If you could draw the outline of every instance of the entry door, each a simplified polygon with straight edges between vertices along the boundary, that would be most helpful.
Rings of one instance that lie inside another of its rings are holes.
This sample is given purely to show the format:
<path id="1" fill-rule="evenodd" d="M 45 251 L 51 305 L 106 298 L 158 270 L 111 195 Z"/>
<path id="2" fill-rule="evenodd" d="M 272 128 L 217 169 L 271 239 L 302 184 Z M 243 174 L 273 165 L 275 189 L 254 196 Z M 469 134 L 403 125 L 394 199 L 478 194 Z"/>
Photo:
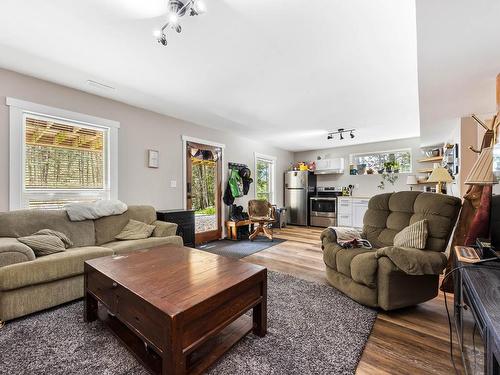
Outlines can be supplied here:
<path id="1" fill-rule="evenodd" d="M 221 221 L 222 211 L 221 203 L 222 199 L 222 152 L 221 148 L 192 142 L 187 142 L 186 162 L 187 190 L 187 209 L 195 209 L 195 241 L 197 245 L 211 241 L 217 240 L 221 238 L 222 230 L 222 225 Z"/>

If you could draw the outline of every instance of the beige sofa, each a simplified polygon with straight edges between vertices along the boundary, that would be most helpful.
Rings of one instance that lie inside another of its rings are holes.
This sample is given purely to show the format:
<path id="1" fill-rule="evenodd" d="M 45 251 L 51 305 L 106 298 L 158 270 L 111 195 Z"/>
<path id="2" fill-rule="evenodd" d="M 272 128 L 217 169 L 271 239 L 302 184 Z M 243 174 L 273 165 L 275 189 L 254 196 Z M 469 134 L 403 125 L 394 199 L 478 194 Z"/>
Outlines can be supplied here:
<path id="1" fill-rule="evenodd" d="M 150 206 L 130 206 L 124 214 L 79 222 L 71 222 L 65 211 L 24 210 L 0 213 L 0 321 L 6 321 L 83 297 L 83 267 L 86 260 L 99 257 L 123 254 L 139 250 L 168 244 L 182 246 L 182 238 L 176 235 L 177 224 L 157 221 L 155 209 Z M 62 252 L 36 258 L 31 249 L 15 238 L 32 234 L 42 229 L 53 229 L 66 234 L 75 246 Z M 114 238 L 125 227 L 130 218 L 156 226 L 152 236 L 146 239 L 118 241 Z"/>

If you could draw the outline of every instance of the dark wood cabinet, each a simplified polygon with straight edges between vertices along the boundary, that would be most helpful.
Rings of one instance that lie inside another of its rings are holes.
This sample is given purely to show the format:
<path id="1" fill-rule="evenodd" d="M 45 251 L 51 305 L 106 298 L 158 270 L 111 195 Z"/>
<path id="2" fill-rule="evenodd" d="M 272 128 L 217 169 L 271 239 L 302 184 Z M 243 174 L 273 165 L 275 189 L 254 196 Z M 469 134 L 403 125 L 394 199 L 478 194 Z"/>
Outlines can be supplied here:
<path id="1" fill-rule="evenodd" d="M 184 244 L 186 246 L 194 248 L 195 246 L 195 219 L 194 210 L 161 210 L 157 212 L 157 219 L 163 221 L 175 223 L 178 225 L 177 234 L 183 238 Z"/>
<path id="2" fill-rule="evenodd" d="M 466 374 L 485 374 L 500 375 L 500 368 L 499 364 L 500 354 L 500 266 L 495 262 L 484 265 L 473 265 L 457 262 L 457 266 L 464 267 L 457 271 L 454 278 L 455 293 L 454 313 L 455 325 L 461 351 L 463 364 L 466 370 Z"/>

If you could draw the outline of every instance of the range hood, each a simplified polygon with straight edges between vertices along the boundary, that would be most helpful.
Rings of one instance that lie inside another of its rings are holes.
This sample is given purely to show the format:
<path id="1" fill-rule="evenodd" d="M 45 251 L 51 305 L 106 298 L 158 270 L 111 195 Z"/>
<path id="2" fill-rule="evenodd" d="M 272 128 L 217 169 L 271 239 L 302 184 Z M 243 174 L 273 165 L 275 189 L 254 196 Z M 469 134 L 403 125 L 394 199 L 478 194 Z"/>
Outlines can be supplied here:
<path id="1" fill-rule="evenodd" d="M 331 159 L 323 159 L 315 161 L 316 167 L 314 174 L 344 174 L 344 158 L 333 158 Z"/>

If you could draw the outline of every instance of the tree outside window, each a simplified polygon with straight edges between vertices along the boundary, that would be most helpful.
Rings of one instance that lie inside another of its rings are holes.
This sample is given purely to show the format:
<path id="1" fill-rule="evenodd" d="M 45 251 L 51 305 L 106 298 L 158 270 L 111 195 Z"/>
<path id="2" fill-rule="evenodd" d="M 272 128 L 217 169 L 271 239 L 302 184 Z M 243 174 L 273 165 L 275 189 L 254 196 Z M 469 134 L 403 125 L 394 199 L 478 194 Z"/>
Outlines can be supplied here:
<path id="1" fill-rule="evenodd" d="M 256 158 L 256 183 L 255 187 L 256 191 L 256 198 L 259 199 L 266 200 L 269 202 L 273 203 L 274 199 L 274 193 L 273 189 L 274 183 L 273 179 L 274 177 L 274 160 L 269 160 L 261 158 Z"/>

